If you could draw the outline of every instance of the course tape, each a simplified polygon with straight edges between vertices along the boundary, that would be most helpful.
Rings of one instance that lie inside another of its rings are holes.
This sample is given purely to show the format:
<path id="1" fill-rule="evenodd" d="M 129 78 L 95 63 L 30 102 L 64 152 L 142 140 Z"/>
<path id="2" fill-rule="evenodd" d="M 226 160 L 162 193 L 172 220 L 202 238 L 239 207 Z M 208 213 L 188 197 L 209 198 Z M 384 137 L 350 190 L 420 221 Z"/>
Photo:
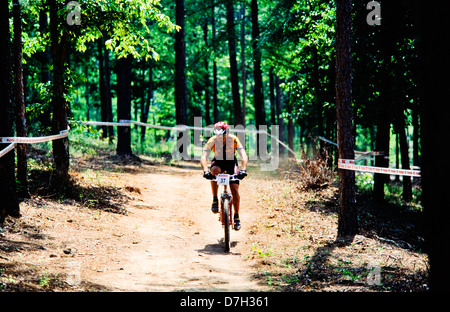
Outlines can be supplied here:
<path id="1" fill-rule="evenodd" d="M 115 126 L 130 126 L 133 124 L 140 126 L 169 131 L 174 130 L 184 131 L 189 130 L 212 131 L 214 128 L 205 127 L 201 127 L 181 125 L 173 126 L 174 127 L 166 126 L 159 126 L 141 122 L 130 120 L 119 120 L 119 122 L 107 122 L 85 121 L 70 121 L 70 123 L 89 125 Z M 283 142 L 278 139 L 277 137 L 270 134 L 265 130 L 254 130 L 229 128 L 231 132 L 242 133 L 249 133 L 264 134 L 276 140 L 279 144 L 283 146 L 293 154 L 291 155 L 295 155 L 295 152 L 287 145 Z"/>
<path id="2" fill-rule="evenodd" d="M 60 134 L 48 136 L 40 137 L 0 137 L 0 143 L 12 143 L 29 144 L 40 143 L 59 139 L 63 138 L 68 137 L 69 129 L 61 131 L 60 130 Z"/>
<path id="3" fill-rule="evenodd" d="M 339 159 L 338 164 L 338 168 L 341 169 L 357 171 L 377 173 L 383 174 L 396 175 L 406 176 L 419 177 L 421 176 L 421 171 L 419 170 L 396 169 L 381 167 L 356 165 L 355 160 L 343 159 Z"/>
<path id="4" fill-rule="evenodd" d="M 357 160 L 360 159 L 365 158 L 369 156 L 380 156 L 384 155 L 384 152 L 380 151 L 371 151 L 365 152 L 359 151 L 355 151 L 354 150 L 355 154 L 359 155 L 357 159 Z M 321 136 L 318 136 L 319 139 L 323 141 L 333 145 L 338 146 L 338 144 L 325 138 Z"/>
<path id="5" fill-rule="evenodd" d="M 47 136 L 41 137 L 0 137 L 0 143 L 10 143 L 10 145 L 4 149 L 0 151 L 0 158 L 2 157 L 12 150 L 13 150 L 16 144 L 32 144 L 45 142 L 59 139 L 63 138 L 68 137 L 69 132 L 69 128 L 66 130 L 60 131 L 60 133 L 56 135 Z"/>
<path id="6" fill-rule="evenodd" d="M 2 157 L 8 153 L 15 148 L 16 143 L 12 143 L 10 144 L 4 149 L 0 151 L 0 158 Z"/>
<path id="7" fill-rule="evenodd" d="M 69 123 L 87 125 L 108 126 L 130 126 L 130 122 L 128 121 L 121 120 L 118 122 L 109 122 L 91 121 L 69 121 Z"/>
<path id="8" fill-rule="evenodd" d="M 124 126 L 129 127 L 133 124 L 156 129 L 167 130 L 175 130 L 184 131 L 189 129 L 191 130 L 212 131 L 214 128 L 179 125 L 173 127 L 165 126 L 159 126 L 141 122 L 130 120 L 119 120 L 119 122 L 86 121 L 76 121 L 70 120 L 70 124 L 92 125 L 99 126 Z M 62 131 L 57 135 L 42 137 L 0 137 L 0 143 L 13 143 L 28 144 L 39 143 L 68 137 L 69 129 Z M 295 156 L 295 152 L 290 147 L 273 135 L 264 130 L 235 129 L 230 129 L 231 132 L 242 133 L 248 133 L 265 134 L 277 141 L 279 144 L 283 146 Z M 15 147 L 8 146 L 7 148 L 1 151 L 0 156 L 1 157 L 13 149 Z"/>
<path id="9" fill-rule="evenodd" d="M 174 127 L 158 126 L 131 120 L 120 120 L 120 122 L 139 125 L 139 126 L 143 126 L 157 129 L 170 130 L 174 130 L 178 129 L 181 131 L 189 129 L 192 130 L 201 130 L 212 131 L 214 128 L 192 126 L 178 125 Z M 295 151 L 293 151 L 290 147 L 280 140 L 275 136 L 269 133 L 265 130 L 254 130 L 242 129 L 230 128 L 230 132 L 243 133 L 250 133 L 263 134 L 267 135 L 277 141 L 280 145 L 284 146 L 287 150 L 291 152 L 292 155 L 295 155 Z"/>

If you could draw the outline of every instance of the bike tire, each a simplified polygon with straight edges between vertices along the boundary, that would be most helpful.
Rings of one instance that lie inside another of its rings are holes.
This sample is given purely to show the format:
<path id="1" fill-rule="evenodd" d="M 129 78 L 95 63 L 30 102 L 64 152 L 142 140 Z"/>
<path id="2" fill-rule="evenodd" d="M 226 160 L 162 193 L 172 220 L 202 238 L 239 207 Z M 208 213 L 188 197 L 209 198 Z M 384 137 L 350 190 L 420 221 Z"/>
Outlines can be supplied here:
<path id="1" fill-rule="evenodd" d="M 230 249 L 230 212 L 229 208 L 230 200 L 228 199 L 224 199 L 223 204 L 223 213 L 224 221 L 223 219 L 224 229 L 224 251 L 229 253 Z"/>

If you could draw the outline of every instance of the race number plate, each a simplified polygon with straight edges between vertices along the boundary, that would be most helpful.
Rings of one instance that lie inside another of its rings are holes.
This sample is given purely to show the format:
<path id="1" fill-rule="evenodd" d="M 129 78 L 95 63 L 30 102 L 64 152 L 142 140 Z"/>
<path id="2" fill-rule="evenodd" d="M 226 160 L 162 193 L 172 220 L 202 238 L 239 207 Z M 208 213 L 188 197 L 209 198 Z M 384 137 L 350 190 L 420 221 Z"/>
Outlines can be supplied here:
<path id="1" fill-rule="evenodd" d="M 226 174 L 220 174 L 218 175 L 217 176 L 217 185 L 229 185 L 230 177 L 230 175 Z"/>

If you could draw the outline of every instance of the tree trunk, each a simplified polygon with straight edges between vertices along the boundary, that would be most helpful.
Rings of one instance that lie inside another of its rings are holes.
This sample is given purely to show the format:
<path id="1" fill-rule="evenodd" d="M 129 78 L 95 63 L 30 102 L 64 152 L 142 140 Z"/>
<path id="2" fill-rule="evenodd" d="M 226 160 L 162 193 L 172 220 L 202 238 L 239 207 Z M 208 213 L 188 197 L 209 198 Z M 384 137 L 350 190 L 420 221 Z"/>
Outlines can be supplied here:
<path id="1" fill-rule="evenodd" d="M 9 14 L 8 1 L 0 1 L 0 47 L 0 62 L 2 65 L 0 72 L 0 83 L 2 87 L 2 92 L 0 92 L 0 137 L 4 137 L 14 136 L 14 118 L 12 98 L 11 74 L 11 55 L 9 21 Z M 8 215 L 15 216 L 20 216 L 20 210 L 17 199 L 16 190 L 14 153 L 12 151 L 0 158 L 0 226 L 3 224 L 4 220 Z M 10 144 L 0 144 L 0 151 L 7 147 Z"/>
<path id="2" fill-rule="evenodd" d="M 227 31 L 228 39 L 228 44 L 230 63 L 230 76 L 232 91 L 232 95 L 234 111 L 234 125 L 244 125 L 244 120 L 241 107 L 239 87 L 238 69 L 237 62 L 236 39 L 234 17 L 234 5 L 233 0 L 226 0 Z"/>
<path id="3" fill-rule="evenodd" d="M 98 49 L 99 73 L 99 87 L 100 99 L 101 121 L 107 121 L 107 104 L 106 83 L 105 72 L 104 49 L 104 38 L 102 37 L 98 39 L 97 45 Z M 108 138 L 109 126 L 102 126 L 102 138 L 104 139 Z"/>
<path id="4" fill-rule="evenodd" d="M 278 76 L 276 74 L 275 78 L 276 98 L 275 97 L 276 103 L 276 113 L 278 122 L 279 130 L 279 139 L 281 142 L 285 142 L 285 132 L 284 119 L 282 116 L 283 102 L 282 104 L 281 93 L 280 80 Z M 280 144 L 279 147 L 279 156 L 284 158 L 285 154 L 285 150 L 286 150 L 284 146 Z"/>
<path id="5" fill-rule="evenodd" d="M 254 96 L 255 116 L 256 126 L 265 125 L 265 113 L 264 109 L 263 88 L 263 84 L 261 68 L 261 51 L 258 43 L 260 34 L 258 18 L 258 5 L 257 0 L 252 0 L 251 5 L 252 27 L 252 42 L 253 54 L 254 76 Z"/>
<path id="6" fill-rule="evenodd" d="M 339 159 L 354 159 L 354 149 L 353 124 L 352 101 L 352 73 L 351 50 L 352 14 L 352 7 L 351 0 L 336 0 L 336 88 L 337 124 L 339 155 Z M 355 176 L 354 171 L 339 169 L 339 198 L 338 221 L 338 236 L 353 235 L 358 233 L 358 224 L 356 203 Z"/>
<path id="7" fill-rule="evenodd" d="M 118 59 L 116 64 L 117 68 L 117 108 L 118 120 L 122 119 L 127 120 L 131 120 L 131 76 L 132 56 L 130 56 Z M 131 128 L 122 126 L 117 129 L 118 135 L 118 139 L 116 151 L 117 155 L 122 156 L 132 156 L 131 143 Z"/>
<path id="8" fill-rule="evenodd" d="M 207 125 L 211 125 L 210 103 L 210 87 L 209 66 L 209 56 L 205 54 L 204 64 L 205 74 L 204 78 L 205 100 L 205 121 Z M 209 18 L 205 17 L 203 26 L 205 47 L 209 46 L 208 45 L 208 24 Z"/>
<path id="9" fill-rule="evenodd" d="M 275 77 L 273 71 L 273 67 L 270 68 L 269 77 L 270 101 L 271 121 L 271 125 L 275 125 L 277 121 L 276 120 L 276 112 L 275 93 Z"/>
<path id="10" fill-rule="evenodd" d="M 289 104 L 287 108 L 287 112 L 289 117 L 288 120 L 288 145 L 291 150 L 294 150 L 294 140 L 295 130 L 292 115 L 292 104 Z M 295 157 L 297 156 L 290 151 L 288 152 L 289 156 L 290 157 L 296 158 Z"/>
<path id="11" fill-rule="evenodd" d="M 153 88 L 154 90 L 153 81 L 153 59 L 149 59 L 149 71 L 148 76 L 149 80 L 148 85 L 148 91 L 146 99 L 146 103 L 142 110 L 141 118 L 141 122 L 146 123 L 148 123 L 147 122 L 151 104 L 152 106 L 153 100 Z M 147 127 L 141 127 L 141 143 L 143 143 L 145 138 L 146 128 Z"/>
<path id="12" fill-rule="evenodd" d="M 420 127 L 419 124 L 419 115 L 417 111 L 417 108 L 414 108 L 412 112 L 412 122 L 414 131 L 413 134 L 413 162 L 414 166 L 420 166 L 420 162 L 419 153 L 420 149 L 419 144 L 420 133 L 419 132 Z"/>
<path id="13" fill-rule="evenodd" d="M 37 57 L 40 63 L 40 82 L 46 84 L 51 81 L 51 74 L 50 70 L 51 66 L 51 52 L 49 46 L 45 44 L 43 52 L 38 52 Z M 39 31 L 42 35 L 46 35 L 49 31 L 48 10 L 48 4 L 43 6 L 39 12 Z M 39 121 L 42 128 L 45 129 L 51 128 L 51 109 L 50 105 L 43 105 L 44 112 L 38 117 L 38 121 Z"/>
<path id="14" fill-rule="evenodd" d="M 53 134 L 58 134 L 60 131 L 68 129 L 68 125 L 66 107 L 66 103 L 64 95 L 64 81 L 65 63 L 67 48 L 67 35 L 60 25 L 66 22 L 61 16 L 58 16 L 59 4 L 56 0 L 49 0 L 50 16 L 51 53 L 53 61 L 53 89 L 52 106 L 53 110 L 52 127 Z M 69 142 L 68 138 L 65 138 L 52 141 L 53 148 L 54 170 L 51 183 L 53 188 L 59 192 L 64 192 L 69 182 Z"/>
<path id="15" fill-rule="evenodd" d="M 312 80 L 314 88 L 315 102 L 315 107 L 317 115 L 317 134 L 320 136 L 324 136 L 324 128 L 323 107 L 322 94 L 320 91 L 321 89 L 319 73 L 319 52 L 317 47 L 313 45 L 312 50 L 312 59 L 313 65 L 312 76 Z M 324 153 L 324 142 L 321 140 L 319 140 L 319 152 L 320 158 L 324 160 L 326 156 Z"/>
<path id="16" fill-rule="evenodd" d="M 182 28 L 175 35 L 175 96 L 176 118 L 177 125 L 187 125 L 187 93 L 186 70 L 186 56 L 185 33 L 185 0 L 176 0 L 176 24 Z"/>
<path id="17" fill-rule="evenodd" d="M 423 201 L 426 224 L 426 234 L 425 239 L 429 261 L 429 283 L 431 291 L 446 293 L 450 292 L 450 271 L 448 267 L 448 252 L 446 247 L 450 239 L 450 233 L 448 225 L 450 218 L 450 210 L 448 206 L 448 171 L 442 167 L 445 162 L 440 157 L 444 143 L 442 135 L 448 133 L 448 115 L 443 112 L 443 103 L 448 103 L 448 93 L 450 65 L 450 61 L 446 52 L 442 50 L 442 32 L 435 31 L 447 27 L 448 21 L 447 16 L 450 9 L 450 2 L 436 2 L 428 6 L 419 6 L 419 3 L 415 2 L 415 10 L 420 17 L 419 21 L 422 25 L 421 36 L 418 42 L 421 48 L 421 59 L 422 59 L 420 88 L 421 104 L 421 131 L 422 139 L 421 168 L 423 195 Z M 433 23 L 428 23 L 430 16 L 433 16 Z M 435 10 L 438 4 L 440 9 Z"/>
<path id="18" fill-rule="evenodd" d="M 218 104 L 218 79 L 217 64 L 216 60 L 214 57 L 213 64 L 213 122 L 215 123 L 219 121 Z M 213 48 L 215 52 L 216 50 L 216 33 L 215 12 L 215 0 L 213 0 L 212 11 L 212 36 Z"/>
<path id="19" fill-rule="evenodd" d="M 398 128 L 399 134 L 401 161 L 402 165 L 402 169 L 410 170 L 409 151 L 408 144 L 406 135 L 405 130 L 405 123 L 403 118 Z M 403 189 L 402 196 L 404 201 L 409 202 L 412 200 L 412 185 L 410 176 L 402 176 L 403 185 Z"/>
<path id="20" fill-rule="evenodd" d="M 403 110 L 399 109 L 394 120 L 394 129 L 398 136 L 398 144 L 400 148 L 400 152 L 401 168 L 409 170 L 410 168 L 409 153 L 409 149 L 407 140 L 405 126 L 406 128 Z M 407 176 L 402 176 L 403 186 L 403 191 L 402 196 L 404 201 L 409 202 L 412 200 L 412 190 L 411 177 Z"/>
<path id="21" fill-rule="evenodd" d="M 397 18 L 394 12 L 398 12 L 394 5 L 395 1 L 391 1 L 383 3 L 383 21 L 380 26 L 381 40 L 381 48 L 383 60 L 383 64 L 380 70 L 381 87 L 378 113 L 376 143 L 376 151 L 384 151 L 384 156 L 377 156 L 375 162 L 375 166 L 380 167 L 389 167 L 390 127 L 392 120 L 392 116 L 391 111 L 393 103 L 393 89 L 392 91 L 393 82 L 391 76 L 393 71 L 392 64 L 392 57 L 395 47 L 394 31 L 400 26 L 394 22 Z M 384 185 L 389 182 L 389 175 L 383 174 L 374 174 L 374 200 L 380 202 L 384 202 Z"/>
<path id="22" fill-rule="evenodd" d="M 14 29 L 14 88 L 16 111 L 16 134 L 20 137 L 27 137 L 27 132 L 26 117 L 23 74 L 22 59 L 22 24 L 21 9 L 19 0 L 13 0 L 13 7 Z M 29 198 L 30 196 L 28 187 L 27 152 L 27 145 L 23 144 L 17 144 L 17 179 L 19 183 L 18 192 L 18 197 Z"/>
<path id="23" fill-rule="evenodd" d="M 242 1 L 241 14 L 241 38 L 240 42 L 241 46 L 241 72 L 242 78 L 241 76 L 242 84 L 242 111 L 244 123 L 242 124 L 245 125 L 246 111 L 247 84 L 247 74 L 245 58 L 246 41 L 245 37 L 246 33 L 245 28 L 245 20 L 246 3 Z"/>
<path id="24" fill-rule="evenodd" d="M 109 52 L 105 45 L 104 48 L 104 62 L 105 68 L 104 66 L 105 82 L 105 86 L 106 108 L 106 121 L 111 122 L 113 122 L 112 102 L 111 87 L 111 70 Z M 114 127 L 109 127 L 108 131 L 109 139 L 109 144 L 112 144 L 113 140 L 115 136 Z M 105 33 L 105 38 L 107 38 L 106 35 Z"/>
<path id="25" fill-rule="evenodd" d="M 390 134 L 390 130 L 389 111 L 388 106 L 386 100 L 388 96 L 381 94 L 381 100 L 379 104 L 378 117 L 377 127 L 376 134 L 376 140 L 375 147 L 376 151 L 383 151 L 385 155 L 381 156 L 377 156 L 375 159 L 375 166 L 380 167 L 389 167 L 389 156 Z M 388 183 L 389 176 L 384 174 L 380 174 L 374 173 L 374 180 L 373 197 L 375 201 L 380 202 L 384 202 L 384 186 L 387 181 Z"/>

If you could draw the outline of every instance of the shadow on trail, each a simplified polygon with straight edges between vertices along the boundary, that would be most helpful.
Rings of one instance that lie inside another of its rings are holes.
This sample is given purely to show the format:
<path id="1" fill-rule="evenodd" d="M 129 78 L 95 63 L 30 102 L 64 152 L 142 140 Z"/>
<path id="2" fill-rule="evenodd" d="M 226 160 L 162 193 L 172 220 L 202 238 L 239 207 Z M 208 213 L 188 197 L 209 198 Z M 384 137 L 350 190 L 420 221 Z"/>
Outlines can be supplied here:
<path id="1" fill-rule="evenodd" d="M 425 248 L 423 237 L 424 237 L 423 211 L 413 205 L 406 203 L 393 203 L 386 200 L 382 203 L 378 203 L 369 195 L 357 194 L 357 203 L 360 234 L 372 238 L 389 243 L 398 247 L 415 251 L 420 251 Z M 310 211 L 326 215 L 337 215 L 339 205 L 338 200 L 338 192 L 331 194 L 324 194 L 306 203 L 305 206 Z"/>
<path id="2" fill-rule="evenodd" d="M 332 252 L 337 248 L 350 247 L 363 242 L 355 240 L 355 236 L 347 236 L 345 237 L 339 237 L 334 241 L 317 248 L 313 256 L 309 258 L 305 258 L 303 263 L 295 273 L 282 275 L 278 274 L 270 274 L 263 277 L 279 280 L 280 282 L 279 290 L 284 292 L 299 291 L 321 291 L 334 286 L 343 287 L 344 291 L 362 290 L 365 291 L 403 291 L 410 288 L 414 291 L 426 291 L 427 272 L 419 271 L 412 273 L 405 268 L 399 267 L 397 263 L 381 265 L 377 263 L 364 263 L 357 265 L 352 258 L 348 258 Z M 330 257 L 337 259 L 337 263 L 333 264 L 329 261 Z"/>
<path id="3" fill-rule="evenodd" d="M 91 185 L 89 181 L 82 184 L 78 181 L 71 179 L 63 194 L 55 192 L 50 186 L 52 177 L 52 170 L 30 170 L 29 175 L 29 186 L 30 194 L 41 197 L 47 201 L 52 201 L 72 204 L 77 203 L 83 206 L 90 209 L 120 214 L 127 214 L 126 204 L 130 197 L 127 193 L 140 193 L 139 188 L 129 187 L 122 188 L 104 185 Z M 30 202 L 39 205 L 41 201 L 31 198 Z"/>
<path id="4" fill-rule="evenodd" d="M 208 244 L 202 249 L 197 249 L 196 251 L 202 254 L 213 255 L 240 255 L 242 254 L 233 252 L 232 248 L 236 247 L 238 243 L 237 241 L 232 241 L 230 245 L 230 252 L 225 252 L 224 249 L 224 245 L 223 238 L 222 238 L 215 244 Z"/>

